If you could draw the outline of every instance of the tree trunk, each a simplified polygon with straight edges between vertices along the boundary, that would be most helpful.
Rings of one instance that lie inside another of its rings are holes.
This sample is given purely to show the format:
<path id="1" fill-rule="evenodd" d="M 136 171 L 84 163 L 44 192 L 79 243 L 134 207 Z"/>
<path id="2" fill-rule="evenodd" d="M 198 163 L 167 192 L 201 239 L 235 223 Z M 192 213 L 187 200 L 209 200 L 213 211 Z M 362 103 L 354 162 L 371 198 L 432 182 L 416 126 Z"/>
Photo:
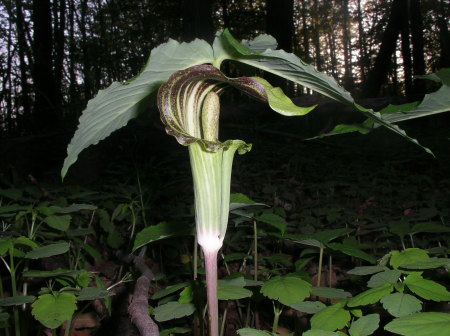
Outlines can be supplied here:
<path id="1" fill-rule="evenodd" d="M 76 53 L 75 32 L 75 17 L 74 19 L 75 7 L 74 0 L 69 0 L 68 7 L 69 5 L 68 16 L 68 34 L 69 32 L 68 40 L 69 60 L 68 64 L 69 86 L 69 102 L 73 102 L 77 99 L 76 94 L 76 87 L 75 64 Z"/>
<path id="2" fill-rule="evenodd" d="M 293 0 L 266 0 L 266 32 L 274 37 L 278 43 L 278 48 L 290 52 L 292 51 L 293 31 L 294 31 L 293 18 Z M 265 76 L 272 85 L 282 88 L 286 93 L 288 89 L 288 84 L 287 80 L 281 78 L 273 75 L 268 74 Z"/>
<path id="3" fill-rule="evenodd" d="M 215 32 L 212 17 L 212 0 L 183 0 L 183 40 L 186 41 L 190 41 L 196 38 L 203 39 L 210 43 L 213 41 Z"/>
<path id="4" fill-rule="evenodd" d="M 20 74 L 21 96 L 23 111 L 23 116 L 25 119 L 29 119 L 31 115 L 31 106 L 29 94 L 28 73 L 28 67 L 25 59 L 25 55 L 27 47 L 27 44 L 25 32 L 25 25 L 23 12 L 22 1 L 20 0 L 15 0 L 16 8 L 16 24 L 18 44 L 18 48 L 19 64 Z"/>
<path id="5" fill-rule="evenodd" d="M 228 11 L 227 0 L 221 0 L 222 13 L 222 17 L 224 24 L 224 28 L 228 28 L 230 27 L 229 16 Z"/>
<path id="6" fill-rule="evenodd" d="M 441 53 L 439 62 L 438 66 L 442 68 L 446 67 L 450 67 L 450 35 L 448 27 L 447 18 L 446 14 L 443 0 L 440 0 L 440 8 L 439 13 L 437 13 L 438 20 L 439 34 L 439 38 Z"/>
<path id="7" fill-rule="evenodd" d="M 353 89 L 354 81 L 352 71 L 352 65 L 351 42 L 351 34 L 349 24 L 349 19 L 348 0 L 342 0 L 342 15 L 343 33 L 342 37 L 344 56 L 344 75 L 343 84 L 345 88 L 349 91 Z"/>
<path id="8" fill-rule="evenodd" d="M 401 15 L 401 47 L 403 63 L 404 77 L 405 94 L 408 98 L 412 93 L 412 62 L 411 58 L 410 37 L 410 27 L 409 16 L 410 10 L 408 1 L 405 1 L 402 3 L 404 15 Z"/>
<path id="9" fill-rule="evenodd" d="M 413 50 L 413 70 L 414 76 L 421 75 L 425 74 L 424 45 L 422 17 L 421 12 L 421 5 L 420 0 L 410 0 L 411 2 L 410 11 L 411 9 L 411 31 Z M 423 95 L 425 92 L 425 82 L 419 79 L 414 81 L 413 90 L 415 95 Z"/>
<path id="10" fill-rule="evenodd" d="M 318 0 L 314 0 L 313 7 L 312 15 L 313 19 L 313 42 L 312 40 L 315 50 L 315 65 L 317 69 L 317 70 L 322 71 L 323 67 L 323 62 L 321 53 L 320 34 L 320 24 Z"/>
<path id="11" fill-rule="evenodd" d="M 55 90 L 57 95 L 57 103 L 61 106 L 63 101 L 62 92 L 63 65 L 64 59 L 65 32 L 66 26 L 66 0 L 59 0 L 58 2 L 54 1 L 53 5 L 54 19 L 54 25 L 53 29 L 54 33 L 55 49 Z"/>
<path id="12" fill-rule="evenodd" d="M 361 0 L 357 0 L 357 9 L 358 31 L 358 40 L 360 56 L 359 57 L 359 62 L 361 81 L 363 84 L 366 80 L 367 63 L 367 48 L 366 44 L 362 18 L 361 5 Z"/>
<path id="13" fill-rule="evenodd" d="M 402 7 L 402 2 L 407 0 L 393 0 L 390 14 L 387 26 L 384 32 L 378 54 L 376 58 L 374 66 L 369 73 L 367 81 L 363 91 L 363 97 L 377 97 L 383 84 L 386 82 L 388 74 L 392 64 L 392 55 L 396 49 L 396 45 L 401 26 Z"/>
<path id="14" fill-rule="evenodd" d="M 266 32 L 274 37 L 278 42 L 278 47 L 288 52 L 292 52 L 292 44 L 294 27 L 293 18 L 293 0 L 266 0 Z"/>
<path id="15" fill-rule="evenodd" d="M 309 42 L 310 37 L 307 18 L 308 14 L 308 12 L 306 6 L 306 2 L 305 0 L 301 0 L 301 12 L 302 26 L 301 30 L 302 34 L 303 58 L 303 59 L 306 63 L 310 63 L 311 62 L 310 53 L 310 40 Z"/>
<path id="16" fill-rule="evenodd" d="M 50 0 L 33 0 L 33 12 L 32 16 L 34 24 L 34 30 L 33 53 L 34 57 L 33 74 L 35 97 L 33 109 L 33 121 L 32 130 L 35 132 L 40 132 L 44 130 L 48 130 L 56 127 L 59 120 L 59 115 L 55 108 L 56 97 L 53 68 L 52 59 L 52 22 Z"/>

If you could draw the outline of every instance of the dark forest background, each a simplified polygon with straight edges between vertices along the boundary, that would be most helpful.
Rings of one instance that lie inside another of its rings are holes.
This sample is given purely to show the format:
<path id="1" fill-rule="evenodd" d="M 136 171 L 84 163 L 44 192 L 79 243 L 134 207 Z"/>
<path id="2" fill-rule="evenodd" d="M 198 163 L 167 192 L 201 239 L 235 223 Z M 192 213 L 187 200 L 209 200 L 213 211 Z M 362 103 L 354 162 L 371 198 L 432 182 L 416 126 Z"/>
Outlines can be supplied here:
<path id="1" fill-rule="evenodd" d="M 450 36 L 449 32 L 450 2 L 443 0 L 402 0 L 380 1 L 346 0 L 269 0 L 265 1 L 221 0 L 170 0 L 164 1 L 144 0 L 1 0 L 0 5 L 0 139 L 65 129 L 73 130 L 86 103 L 99 90 L 116 81 L 124 81 L 136 75 L 144 65 L 152 49 L 170 38 L 182 41 L 189 41 L 197 37 L 211 42 L 217 30 L 228 27 L 237 39 L 250 39 L 261 33 L 271 34 L 278 40 L 280 48 L 294 53 L 306 62 L 314 64 L 317 69 L 332 76 L 356 97 L 399 96 L 418 98 L 425 93 L 424 81 L 416 81 L 413 77 L 450 65 Z M 275 83 L 285 88 L 291 96 L 308 95 L 309 91 L 299 87 L 287 87 L 285 82 Z"/>

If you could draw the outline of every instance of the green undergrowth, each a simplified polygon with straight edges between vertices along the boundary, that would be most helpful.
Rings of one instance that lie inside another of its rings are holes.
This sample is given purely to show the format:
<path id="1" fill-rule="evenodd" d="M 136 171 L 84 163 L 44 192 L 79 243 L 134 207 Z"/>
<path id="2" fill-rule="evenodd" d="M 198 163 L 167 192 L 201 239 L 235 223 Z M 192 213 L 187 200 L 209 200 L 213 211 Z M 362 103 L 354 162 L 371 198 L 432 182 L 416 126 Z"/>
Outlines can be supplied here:
<path id="1" fill-rule="evenodd" d="M 382 133 L 370 140 L 379 142 L 379 146 L 366 146 L 366 138 L 351 135 L 332 142 L 301 142 L 287 132 L 275 141 L 261 127 L 246 134 L 255 145 L 253 151 L 236 159 L 233 173 L 229 228 L 220 254 L 218 296 L 223 335 L 259 336 L 285 333 L 305 336 L 350 335 L 445 335 L 450 326 L 448 310 L 449 292 L 449 200 L 450 187 L 448 155 L 432 159 L 406 145 L 402 149 L 394 139 L 391 146 L 384 147 L 387 140 Z M 162 335 L 205 333 L 204 313 L 205 289 L 202 256 L 195 243 L 191 178 L 185 155 L 179 149 L 157 153 L 149 161 L 129 162 L 122 160 L 127 154 L 125 149 L 105 172 L 100 185 L 82 186 L 24 180 L 13 173 L 2 175 L 0 194 L 0 277 L 0 330 L 7 335 L 28 335 L 46 328 L 63 333 L 68 320 L 75 324 L 81 313 L 90 313 L 100 320 L 91 331 L 102 335 L 127 303 L 119 299 L 124 292 L 132 292 L 138 272 L 118 256 L 117 251 L 144 256 L 155 277 L 149 290 L 149 314 L 158 324 Z"/>

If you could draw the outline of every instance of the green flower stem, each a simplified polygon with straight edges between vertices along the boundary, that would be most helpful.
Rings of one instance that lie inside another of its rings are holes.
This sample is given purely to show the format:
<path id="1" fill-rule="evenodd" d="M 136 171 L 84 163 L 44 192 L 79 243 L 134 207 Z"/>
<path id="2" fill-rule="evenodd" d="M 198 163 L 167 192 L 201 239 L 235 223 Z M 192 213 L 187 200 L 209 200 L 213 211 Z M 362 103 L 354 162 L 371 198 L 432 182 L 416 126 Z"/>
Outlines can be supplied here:
<path id="1" fill-rule="evenodd" d="M 318 270 L 316 286 L 318 287 L 321 286 L 321 282 L 322 268 L 323 258 L 324 248 L 320 248 L 319 257 L 319 261 Z"/>
<path id="2" fill-rule="evenodd" d="M 16 273 L 16 269 L 14 261 L 14 251 L 12 247 L 9 250 L 10 262 L 10 266 L 11 282 L 13 297 L 17 297 L 17 292 Z M 21 334 L 20 328 L 19 313 L 18 308 L 19 307 L 15 306 L 13 307 L 14 321 L 15 335 L 20 336 Z"/>

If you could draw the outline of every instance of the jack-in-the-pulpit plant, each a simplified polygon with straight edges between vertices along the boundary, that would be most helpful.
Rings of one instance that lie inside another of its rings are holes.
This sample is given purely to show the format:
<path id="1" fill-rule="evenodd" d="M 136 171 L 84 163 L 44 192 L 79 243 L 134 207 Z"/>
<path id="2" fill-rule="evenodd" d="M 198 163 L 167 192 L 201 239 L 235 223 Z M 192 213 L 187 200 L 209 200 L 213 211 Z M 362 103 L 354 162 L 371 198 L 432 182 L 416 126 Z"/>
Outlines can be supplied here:
<path id="1" fill-rule="evenodd" d="M 385 115 L 357 105 L 350 94 L 337 84 L 333 78 L 317 71 L 294 55 L 276 49 L 276 42 L 270 35 L 261 35 L 250 41 L 237 42 L 226 29 L 218 33 L 212 46 L 201 40 L 195 40 L 189 43 L 181 43 L 171 40 L 152 50 L 149 61 L 139 76 L 126 83 L 114 83 L 105 90 L 100 90 L 95 98 L 90 101 L 80 118 L 78 128 L 68 148 L 68 154 L 62 170 L 63 178 L 68 169 L 77 159 L 79 153 L 89 146 L 97 143 L 128 123 L 146 104 L 150 95 L 157 92 L 157 101 L 162 120 L 168 133 L 174 136 L 180 144 L 188 146 L 195 193 L 196 224 L 198 241 L 204 251 L 207 280 L 209 331 L 211 336 L 218 336 L 217 288 L 216 259 L 224 238 L 228 221 L 231 169 L 235 152 L 245 153 L 251 146 L 240 140 L 219 141 L 219 95 L 227 86 L 236 88 L 259 100 L 267 102 L 274 111 L 286 115 L 300 115 L 308 113 L 313 107 L 304 108 L 294 105 L 279 88 L 275 88 L 262 78 L 252 77 L 229 78 L 220 71 L 222 62 L 226 60 L 238 62 L 272 73 L 353 107 L 369 118 L 361 126 L 338 125 L 329 135 L 354 131 L 365 133 L 381 125 L 417 144 L 416 140 L 411 138 L 390 121 L 403 120 L 422 116 L 445 111 L 442 105 L 436 106 L 432 100 L 424 100 L 421 104 L 393 107 Z M 446 81 L 447 72 L 432 78 L 441 78 L 443 90 L 450 91 Z M 444 105 L 448 107 L 450 103 L 446 101 Z"/>
<path id="2" fill-rule="evenodd" d="M 226 85 L 235 87 L 260 100 L 269 102 L 274 110 L 285 115 L 299 115 L 307 113 L 313 108 L 304 108 L 294 105 L 283 93 L 280 89 L 274 88 L 264 79 L 254 77 L 228 78 L 219 70 L 213 66 L 208 64 L 194 66 L 174 73 L 159 89 L 157 103 L 161 114 L 161 118 L 166 127 L 167 133 L 173 135 L 180 144 L 188 146 L 195 193 L 195 215 L 197 239 L 204 253 L 206 274 L 209 327 L 210 335 L 218 335 L 217 280 L 217 254 L 222 245 L 228 222 L 231 174 L 233 158 L 236 151 L 243 155 L 251 146 L 240 140 L 227 140 L 221 143 L 218 138 L 220 105 L 219 100 L 219 95 Z"/>

